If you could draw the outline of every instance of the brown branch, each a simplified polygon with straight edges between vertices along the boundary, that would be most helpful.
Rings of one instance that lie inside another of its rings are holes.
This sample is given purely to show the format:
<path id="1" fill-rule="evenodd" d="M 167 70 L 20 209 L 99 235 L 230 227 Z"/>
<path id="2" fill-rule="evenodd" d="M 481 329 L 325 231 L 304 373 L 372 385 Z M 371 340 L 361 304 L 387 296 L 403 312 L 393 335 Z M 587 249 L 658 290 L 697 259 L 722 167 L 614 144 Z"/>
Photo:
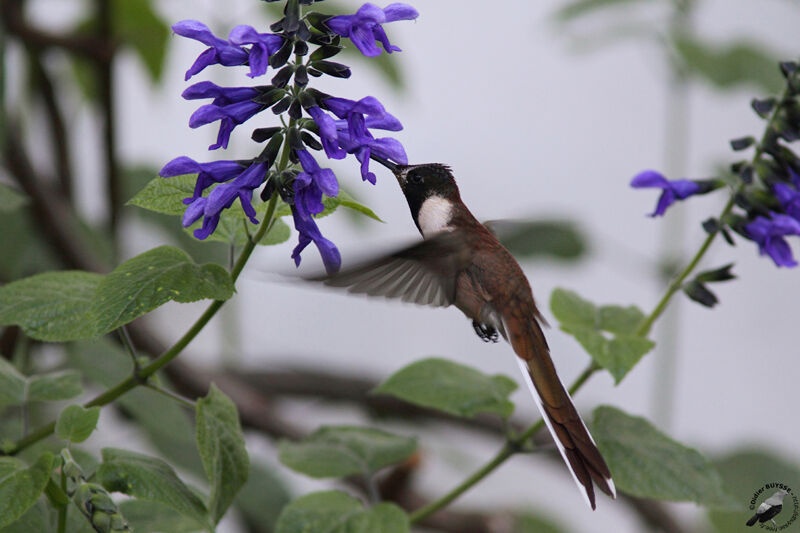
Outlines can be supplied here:
<path id="1" fill-rule="evenodd" d="M 50 181 L 41 177 L 32 166 L 22 141 L 22 132 L 18 126 L 9 119 L 4 137 L 6 142 L 4 149 L 5 161 L 10 174 L 30 198 L 36 225 L 50 246 L 67 268 L 75 268 L 98 272 L 106 272 L 107 268 L 77 236 L 79 234 L 76 219 L 70 208 L 58 194 L 48 188 L 46 183 Z"/>
<path id="2" fill-rule="evenodd" d="M 23 9 L 23 0 L 0 0 L 0 20 L 8 34 L 14 36 L 28 44 L 41 48 L 58 48 L 94 60 L 101 60 L 111 56 L 113 51 L 107 47 L 105 41 L 99 40 L 94 36 L 88 36 L 73 34 L 58 34 L 47 32 L 31 26 L 25 20 Z"/>
<path id="3" fill-rule="evenodd" d="M 113 69 L 114 53 L 116 49 L 114 36 L 112 15 L 113 3 L 107 0 L 96 0 L 96 14 L 98 22 L 97 37 L 109 52 L 106 56 L 97 59 L 96 67 L 100 98 L 100 105 L 103 117 L 103 150 L 106 178 L 108 200 L 107 204 L 109 209 L 108 218 L 111 235 L 115 237 L 118 224 L 119 212 L 122 205 L 121 183 L 117 158 L 116 121 L 116 114 L 114 102 L 114 86 Z"/>
<path id="4" fill-rule="evenodd" d="M 55 154 L 56 176 L 60 185 L 61 192 L 71 204 L 72 198 L 72 177 L 67 128 L 60 108 L 57 101 L 53 83 L 42 61 L 41 50 L 26 44 L 28 48 L 30 63 L 32 67 L 35 81 L 35 85 L 41 95 L 49 125 L 48 129 Z"/>

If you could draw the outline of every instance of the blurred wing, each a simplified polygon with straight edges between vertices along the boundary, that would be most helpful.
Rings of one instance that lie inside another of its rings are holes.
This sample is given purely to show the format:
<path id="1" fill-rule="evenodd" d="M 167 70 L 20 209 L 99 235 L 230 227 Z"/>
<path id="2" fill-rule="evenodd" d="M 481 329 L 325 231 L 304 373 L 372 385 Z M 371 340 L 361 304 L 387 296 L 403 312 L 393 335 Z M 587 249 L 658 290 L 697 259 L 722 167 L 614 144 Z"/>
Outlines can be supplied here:
<path id="1" fill-rule="evenodd" d="M 407 302 L 438 307 L 444 307 L 453 304 L 455 300 L 456 280 L 458 273 L 464 270 L 470 263 L 470 252 L 466 244 L 464 236 L 457 231 L 439 234 L 420 243 L 380 258 L 329 276 L 315 278 L 329 286 L 347 288 L 349 292 L 400 299 Z"/>

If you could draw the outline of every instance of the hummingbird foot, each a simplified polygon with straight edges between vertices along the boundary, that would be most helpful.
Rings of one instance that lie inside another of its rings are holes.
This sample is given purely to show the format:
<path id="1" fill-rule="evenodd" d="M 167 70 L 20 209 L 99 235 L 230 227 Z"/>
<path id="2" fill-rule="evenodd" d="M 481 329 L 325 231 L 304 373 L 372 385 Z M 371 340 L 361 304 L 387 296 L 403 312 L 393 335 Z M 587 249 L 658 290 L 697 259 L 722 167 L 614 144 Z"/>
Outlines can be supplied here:
<path id="1" fill-rule="evenodd" d="M 473 320 L 472 325 L 477 335 L 485 342 L 498 342 L 499 338 L 498 332 L 494 327 L 483 324 Z"/>

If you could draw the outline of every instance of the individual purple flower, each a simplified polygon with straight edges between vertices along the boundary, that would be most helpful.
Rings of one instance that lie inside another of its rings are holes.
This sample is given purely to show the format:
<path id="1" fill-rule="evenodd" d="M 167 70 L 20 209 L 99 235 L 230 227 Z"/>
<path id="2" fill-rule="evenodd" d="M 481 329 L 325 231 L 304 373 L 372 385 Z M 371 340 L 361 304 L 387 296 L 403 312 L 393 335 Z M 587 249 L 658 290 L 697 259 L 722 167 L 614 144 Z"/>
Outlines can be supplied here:
<path id="1" fill-rule="evenodd" d="M 259 89 L 251 87 L 220 87 L 211 82 L 205 81 L 191 86 L 182 93 L 184 99 L 196 99 L 213 98 L 212 103 L 200 107 L 190 116 L 189 127 L 194 128 L 220 120 L 220 127 L 216 143 L 209 146 L 209 150 L 227 148 L 231 133 L 233 129 L 264 109 L 264 105 L 253 100 L 260 94 Z"/>
<path id="2" fill-rule="evenodd" d="M 199 163 L 183 155 L 166 164 L 159 173 L 163 178 L 194 173 L 198 174 L 193 196 L 185 199 L 184 203 L 188 205 L 183 217 L 182 223 L 185 228 L 190 226 L 203 216 L 203 226 L 194 232 L 195 237 L 202 240 L 208 237 L 217 227 L 222 210 L 230 207 L 238 197 L 244 211 L 254 225 L 258 223 L 255 210 L 251 203 L 253 190 L 259 187 L 265 179 L 267 169 L 265 163 L 257 163 L 247 166 L 234 161 L 219 161 L 208 163 Z M 201 195 L 212 183 L 221 183 L 205 197 Z"/>
<path id="3" fill-rule="evenodd" d="M 310 217 L 301 217 L 296 207 L 292 207 L 292 213 L 295 227 L 299 234 L 298 244 L 294 249 L 291 256 L 294 260 L 296 265 L 299 266 L 301 259 L 300 254 L 312 241 L 317 246 L 324 265 L 328 273 L 332 273 L 338 271 L 341 265 L 341 257 L 340 253 L 334 244 L 330 241 L 322 236 L 314 219 Z"/>
<path id="4" fill-rule="evenodd" d="M 359 51 L 366 56 L 373 57 L 381 54 L 381 50 L 376 44 L 379 40 L 382 44 L 387 53 L 402 50 L 391 44 L 381 24 L 401 20 L 409 20 L 416 19 L 419 14 L 413 7 L 402 3 L 394 3 L 382 9 L 372 3 L 366 3 L 353 15 L 334 16 L 326 21 L 327 26 L 334 32 L 350 39 Z"/>
<path id="5" fill-rule="evenodd" d="M 240 46 L 215 36 L 205 24 L 195 20 L 183 20 L 172 26 L 173 31 L 179 35 L 199 41 L 210 47 L 200 54 L 193 64 L 187 71 L 185 75 L 185 81 L 200 72 L 209 65 L 218 64 L 225 66 L 234 66 L 243 65 L 248 62 L 249 55 L 247 51 Z"/>
<path id="6" fill-rule="evenodd" d="M 788 169 L 791 180 L 794 186 L 782 182 L 776 183 L 773 187 L 773 191 L 777 199 L 787 214 L 795 219 L 800 221 L 800 177 L 790 166 Z"/>
<path id="7" fill-rule="evenodd" d="M 226 182 L 241 174 L 246 167 L 239 162 L 227 160 L 204 163 L 199 163 L 189 157 L 181 156 L 170 161 L 160 170 L 159 175 L 164 178 L 197 173 L 197 178 L 193 195 L 183 200 L 184 204 L 191 204 L 202 197 L 203 191 L 212 184 Z"/>
<path id="8" fill-rule="evenodd" d="M 308 218 L 323 211 L 322 195 L 324 194 L 329 197 L 335 197 L 339 191 L 339 185 L 335 175 L 331 169 L 322 169 L 310 153 L 305 150 L 297 150 L 296 153 L 303 169 L 296 177 L 294 182 L 295 202 L 295 207 L 301 217 Z"/>
<path id="9" fill-rule="evenodd" d="M 251 44 L 252 46 L 249 50 L 249 61 L 250 71 L 247 75 L 252 78 L 262 75 L 266 73 L 270 56 L 279 50 L 283 42 L 283 37 L 277 34 L 263 33 L 258 33 L 253 27 L 246 25 L 238 25 L 229 33 L 229 41 L 236 45 L 240 45 Z"/>
<path id="10" fill-rule="evenodd" d="M 663 216 L 667 208 L 677 200 L 682 200 L 696 194 L 702 194 L 711 190 L 710 186 L 710 182 L 690 180 L 686 179 L 668 180 L 661 174 L 653 170 L 646 170 L 635 176 L 631 181 L 630 185 L 634 188 L 659 188 L 663 191 L 658 201 L 655 211 L 648 215 L 652 217 L 659 216 Z"/>
<path id="11" fill-rule="evenodd" d="M 340 120 L 334 120 L 318 107 L 311 107 L 308 111 L 319 127 L 323 146 L 328 157 L 339 159 L 343 158 L 345 152 L 354 154 L 361 164 L 361 178 L 374 184 L 376 180 L 375 174 L 369 171 L 370 154 L 374 154 L 401 164 L 407 164 L 406 153 L 399 141 L 389 138 L 376 139 L 369 130 L 374 129 L 382 129 L 392 131 L 402 130 L 402 125 L 395 117 L 388 113 L 376 98 L 369 96 L 357 101 L 333 97 L 325 99 L 321 104 L 327 109 L 333 112 Z"/>
<path id="12" fill-rule="evenodd" d="M 758 244 L 760 255 L 769 255 L 777 266 L 793 267 L 797 265 L 789 245 L 784 237 L 790 235 L 800 235 L 800 222 L 789 216 L 771 212 L 771 218 L 760 216 L 745 226 L 745 230 L 752 240 Z"/>

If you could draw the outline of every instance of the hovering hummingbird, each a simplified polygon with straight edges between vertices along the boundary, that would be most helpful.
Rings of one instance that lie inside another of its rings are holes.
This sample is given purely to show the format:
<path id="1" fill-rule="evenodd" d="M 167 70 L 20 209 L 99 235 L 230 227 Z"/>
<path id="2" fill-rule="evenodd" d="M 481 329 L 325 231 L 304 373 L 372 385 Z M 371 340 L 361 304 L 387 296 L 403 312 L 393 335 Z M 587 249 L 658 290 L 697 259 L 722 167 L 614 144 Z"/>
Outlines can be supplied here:
<path id="1" fill-rule="evenodd" d="M 326 286 L 347 287 L 350 292 L 400 299 L 407 302 L 438 307 L 454 305 L 470 318 L 475 332 L 485 341 L 497 341 L 499 333 L 513 348 L 527 385 L 560 452 L 587 503 L 595 509 L 594 484 L 611 497 L 616 497 L 615 487 L 607 466 L 557 374 L 540 323 L 544 321 L 535 304 L 530 286 L 522 270 L 511 254 L 485 226 L 477 221 L 463 202 L 450 168 L 441 164 L 398 165 L 376 156 L 371 157 L 393 172 L 406 198 L 415 224 L 424 238 L 422 242 L 383 257 L 323 278 Z"/>

